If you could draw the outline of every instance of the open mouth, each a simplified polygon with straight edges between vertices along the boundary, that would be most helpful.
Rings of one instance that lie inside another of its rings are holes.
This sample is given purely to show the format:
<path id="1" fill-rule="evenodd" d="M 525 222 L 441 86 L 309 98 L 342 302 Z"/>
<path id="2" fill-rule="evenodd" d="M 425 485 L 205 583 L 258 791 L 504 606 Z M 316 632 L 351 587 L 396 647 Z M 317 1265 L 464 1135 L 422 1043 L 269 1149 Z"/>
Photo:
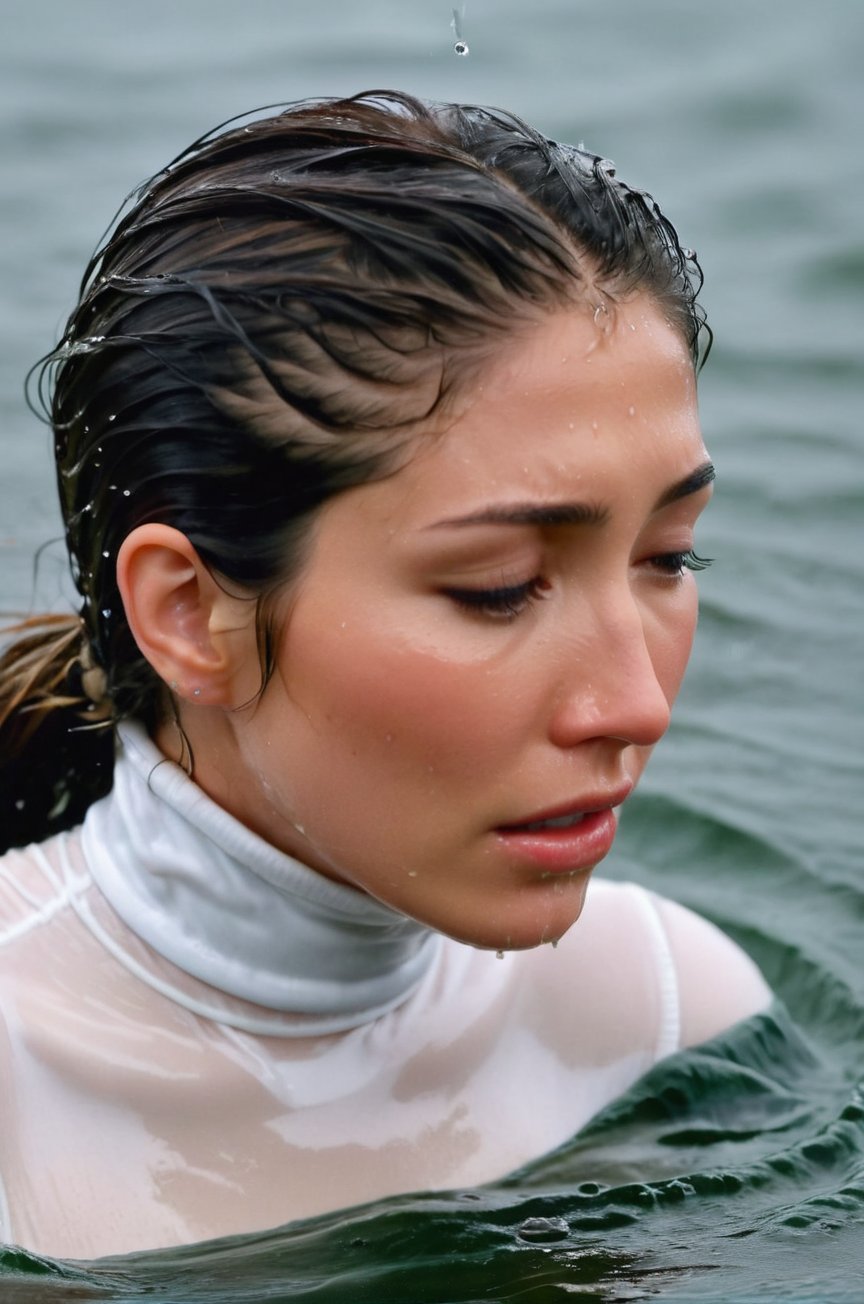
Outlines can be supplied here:
<path id="1" fill-rule="evenodd" d="M 532 821 L 519 826 L 510 826 L 510 829 L 515 830 L 519 829 L 530 832 L 569 828 L 583 821 L 586 817 L 587 812 L 574 812 L 569 814 L 547 819 Z"/>

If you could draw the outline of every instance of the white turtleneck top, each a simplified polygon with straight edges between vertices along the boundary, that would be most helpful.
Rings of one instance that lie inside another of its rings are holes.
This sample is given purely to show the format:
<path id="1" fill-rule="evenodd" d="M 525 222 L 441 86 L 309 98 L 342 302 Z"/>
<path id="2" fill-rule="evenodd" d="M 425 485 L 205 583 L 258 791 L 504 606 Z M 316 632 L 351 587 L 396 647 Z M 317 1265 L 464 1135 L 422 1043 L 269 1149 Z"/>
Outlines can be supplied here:
<path id="1" fill-rule="evenodd" d="M 559 945 L 497 957 L 435 934 L 360 892 L 326 879 L 268 845 L 218 807 L 135 726 L 125 726 L 111 794 L 91 808 L 81 828 L 0 858 L 0 1237 L 49 1255 L 86 1258 L 247 1232 L 401 1191 L 460 1187 L 491 1181 L 562 1143 L 662 1057 L 764 1007 L 770 995 L 750 960 L 710 924 L 634 885 L 594 881 L 582 919 Z"/>

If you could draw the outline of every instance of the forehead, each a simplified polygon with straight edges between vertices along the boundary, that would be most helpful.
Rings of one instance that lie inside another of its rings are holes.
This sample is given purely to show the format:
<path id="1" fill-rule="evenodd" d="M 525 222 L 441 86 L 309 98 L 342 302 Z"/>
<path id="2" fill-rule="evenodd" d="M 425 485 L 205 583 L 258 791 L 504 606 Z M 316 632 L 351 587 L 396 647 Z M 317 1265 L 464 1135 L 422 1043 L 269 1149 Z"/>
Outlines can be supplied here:
<path id="1" fill-rule="evenodd" d="M 654 475 L 676 480 L 705 456 L 698 419 L 695 377 L 689 354 L 679 334 L 650 301 L 641 298 L 596 315 L 584 308 L 559 312 L 513 338 L 464 386 L 458 413 L 445 430 L 419 437 L 414 456 L 403 469 L 380 486 L 399 515 L 439 496 L 456 509 L 469 509 L 480 498 L 503 498 L 523 491 L 551 498 L 581 487 L 598 493 L 607 483 L 612 491 Z"/>

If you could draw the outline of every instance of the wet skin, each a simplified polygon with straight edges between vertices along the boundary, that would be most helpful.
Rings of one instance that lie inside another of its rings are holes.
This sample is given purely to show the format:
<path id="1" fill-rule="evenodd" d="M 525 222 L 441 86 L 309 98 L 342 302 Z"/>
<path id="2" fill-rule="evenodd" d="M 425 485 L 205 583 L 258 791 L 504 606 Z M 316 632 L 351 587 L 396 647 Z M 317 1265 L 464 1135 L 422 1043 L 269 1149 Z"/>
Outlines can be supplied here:
<path id="1" fill-rule="evenodd" d="M 344 492 L 322 509 L 304 574 L 284 597 L 276 671 L 259 700 L 241 709 L 186 708 L 183 721 L 195 741 L 196 779 L 216 800 L 266 839 L 331 878 L 344 881 L 459 940 L 493 949 L 530 947 L 561 936 L 579 916 L 590 871 L 612 843 L 616 806 L 638 781 L 653 746 L 663 734 L 687 663 L 697 615 L 696 582 L 686 563 L 697 517 L 710 494 L 692 367 L 682 340 L 651 303 L 639 297 L 598 325 L 587 310 L 560 311 L 500 350 L 448 430 L 420 443 L 412 460 L 391 478 Z M 569 829 L 524 829 L 529 820 L 600 809 Z M 237 701 L 249 700 L 257 684 L 238 683 Z M 250 626 L 249 673 L 258 665 Z"/>

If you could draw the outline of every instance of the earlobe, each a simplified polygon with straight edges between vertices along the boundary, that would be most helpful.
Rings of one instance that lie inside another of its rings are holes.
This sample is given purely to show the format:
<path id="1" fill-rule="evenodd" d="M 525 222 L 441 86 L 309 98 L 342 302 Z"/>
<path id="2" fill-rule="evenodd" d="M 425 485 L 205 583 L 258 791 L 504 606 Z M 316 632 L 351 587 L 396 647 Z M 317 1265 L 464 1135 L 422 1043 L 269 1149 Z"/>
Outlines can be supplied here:
<path id="1" fill-rule="evenodd" d="M 197 705 L 236 706 L 238 673 L 248 664 L 248 641 L 254 642 L 254 603 L 230 595 L 218 584 L 187 537 L 173 527 L 152 523 L 135 528 L 125 540 L 118 553 L 117 578 L 130 630 L 143 656 L 172 691 Z"/>

